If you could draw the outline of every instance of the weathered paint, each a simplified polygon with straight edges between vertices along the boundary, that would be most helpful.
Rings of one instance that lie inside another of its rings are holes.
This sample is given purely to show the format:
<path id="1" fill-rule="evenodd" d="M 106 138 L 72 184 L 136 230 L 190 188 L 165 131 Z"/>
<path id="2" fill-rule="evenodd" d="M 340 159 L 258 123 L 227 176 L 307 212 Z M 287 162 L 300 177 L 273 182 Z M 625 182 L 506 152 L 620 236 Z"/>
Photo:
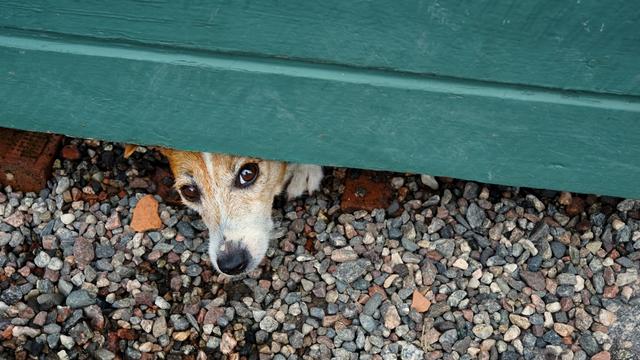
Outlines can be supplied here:
<path id="1" fill-rule="evenodd" d="M 491 83 L 294 61 L 222 55 L 193 51 L 125 45 L 76 39 L 33 38 L 17 32 L 6 31 L 0 38 L 0 97 L 0 125 L 5 126 L 135 143 L 164 145 L 184 149 L 226 152 L 294 161 L 444 175 L 495 183 L 635 197 L 640 197 L 637 180 L 640 176 L 640 102 L 636 97 L 605 94 L 569 92 L 529 86 L 501 86 Z"/>
<path id="2" fill-rule="evenodd" d="M 553 88 L 640 95 L 640 64 L 638 53 L 640 46 L 640 4 L 632 0 L 533 0 L 523 1 L 501 0 L 447 1 L 354 1 L 332 0 L 319 1 L 127 0 L 5 0 L 0 2 L 0 28 L 20 29 L 139 44 L 197 49 L 222 53 L 274 57 L 443 76 L 515 84 L 525 84 Z"/>

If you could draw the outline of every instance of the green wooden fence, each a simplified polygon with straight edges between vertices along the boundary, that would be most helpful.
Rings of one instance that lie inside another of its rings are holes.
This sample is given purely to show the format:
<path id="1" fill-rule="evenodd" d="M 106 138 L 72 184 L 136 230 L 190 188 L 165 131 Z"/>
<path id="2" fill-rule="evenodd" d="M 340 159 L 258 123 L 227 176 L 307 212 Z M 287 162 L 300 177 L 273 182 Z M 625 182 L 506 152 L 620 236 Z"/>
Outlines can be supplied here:
<path id="1" fill-rule="evenodd" d="M 8 0 L 0 2 L 0 126 L 192 150 L 234 153 L 292 161 L 442 175 L 494 183 L 640 198 L 640 2 L 615 0 L 455 1 L 290 1 L 84 0 Z"/>

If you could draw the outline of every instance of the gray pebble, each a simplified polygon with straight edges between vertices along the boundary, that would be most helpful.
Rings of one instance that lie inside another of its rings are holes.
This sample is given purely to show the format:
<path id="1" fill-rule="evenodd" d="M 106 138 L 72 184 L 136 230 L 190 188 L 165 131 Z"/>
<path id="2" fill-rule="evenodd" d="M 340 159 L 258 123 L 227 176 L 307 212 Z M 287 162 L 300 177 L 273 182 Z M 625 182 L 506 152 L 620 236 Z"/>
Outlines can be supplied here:
<path id="1" fill-rule="evenodd" d="M 259 325 L 261 329 L 269 333 L 270 333 L 276 330 L 279 326 L 279 324 L 273 317 L 269 316 L 265 316 L 262 320 Z"/>
<path id="2" fill-rule="evenodd" d="M 46 268 L 49 263 L 51 259 L 51 258 L 46 252 L 42 251 L 40 251 L 36 257 L 35 256 L 34 261 L 35 265 L 41 268 Z"/>
<path id="3" fill-rule="evenodd" d="M 483 209 L 482 209 L 473 201 L 469 206 L 467 210 L 466 217 L 468 223 L 472 229 L 478 228 L 482 225 L 484 221 L 486 216 Z"/>
<path id="4" fill-rule="evenodd" d="M 595 354 L 599 351 L 599 347 L 596 341 L 593 336 L 589 333 L 584 333 L 578 338 L 578 342 L 584 351 L 590 356 L 594 355 Z"/>
<path id="5" fill-rule="evenodd" d="M 333 276 L 339 280 L 345 283 L 350 283 L 354 281 L 365 273 L 367 269 L 371 264 L 368 260 L 362 259 L 357 260 L 349 262 L 342 263 L 337 266 Z"/>
<path id="6" fill-rule="evenodd" d="M 73 291 L 67 296 L 66 301 L 66 305 L 72 308 L 79 308 L 94 304 L 97 300 L 92 296 L 85 290 L 81 290 L 77 290 Z"/>

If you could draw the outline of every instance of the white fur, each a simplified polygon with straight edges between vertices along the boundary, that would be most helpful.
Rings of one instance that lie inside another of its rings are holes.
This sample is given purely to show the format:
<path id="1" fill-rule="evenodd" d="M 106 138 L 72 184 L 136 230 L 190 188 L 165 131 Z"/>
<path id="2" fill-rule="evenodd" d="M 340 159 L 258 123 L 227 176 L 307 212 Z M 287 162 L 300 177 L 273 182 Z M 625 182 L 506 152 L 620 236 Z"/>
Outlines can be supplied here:
<path id="1" fill-rule="evenodd" d="M 219 273 L 220 271 L 217 265 L 217 254 L 221 244 L 222 244 L 222 235 L 219 229 L 213 232 L 212 229 L 209 229 L 209 238 L 208 251 L 210 260 L 212 264 Z"/>
<path id="2" fill-rule="evenodd" d="M 257 267 L 266 254 L 269 243 L 270 235 L 273 225 L 270 215 L 258 214 L 252 214 L 252 215 L 233 220 L 220 225 L 217 231 L 210 232 L 209 243 L 209 254 L 212 264 L 220 271 L 217 264 L 217 254 L 223 251 L 228 242 L 234 242 L 245 247 L 249 253 L 252 260 L 248 265 L 246 271 L 250 271 Z"/>
<path id="3" fill-rule="evenodd" d="M 322 166 L 313 165 L 295 164 L 289 164 L 292 168 L 291 173 L 291 180 L 289 185 L 287 188 L 287 195 L 290 200 L 303 194 L 305 191 L 311 194 L 320 188 L 320 184 L 323 177 Z"/>
<path id="4" fill-rule="evenodd" d="M 203 152 L 202 154 L 205 164 L 207 171 L 208 172 L 210 177 L 213 177 L 214 175 L 214 169 L 212 157 L 212 154 L 210 153 Z"/>

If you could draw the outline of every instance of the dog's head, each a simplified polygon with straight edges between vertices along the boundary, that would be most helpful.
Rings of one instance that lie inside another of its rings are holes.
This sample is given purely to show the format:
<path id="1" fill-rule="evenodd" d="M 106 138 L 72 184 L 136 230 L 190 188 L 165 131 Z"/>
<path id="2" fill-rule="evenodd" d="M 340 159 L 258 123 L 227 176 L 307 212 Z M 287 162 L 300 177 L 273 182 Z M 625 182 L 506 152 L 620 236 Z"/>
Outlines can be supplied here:
<path id="1" fill-rule="evenodd" d="M 273 224 L 271 217 L 271 211 L 274 197 L 281 192 L 287 179 L 287 163 L 228 155 L 159 149 L 169 160 L 175 179 L 175 186 L 185 204 L 199 213 L 209 230 L 209 254 L 213 265 L 220 272 L 229 275 L 235 275 L 252 270 L 259 265 L 266 253 Z M 128 148 L 124 155 L 129 155 L 134 151 Z"/>

